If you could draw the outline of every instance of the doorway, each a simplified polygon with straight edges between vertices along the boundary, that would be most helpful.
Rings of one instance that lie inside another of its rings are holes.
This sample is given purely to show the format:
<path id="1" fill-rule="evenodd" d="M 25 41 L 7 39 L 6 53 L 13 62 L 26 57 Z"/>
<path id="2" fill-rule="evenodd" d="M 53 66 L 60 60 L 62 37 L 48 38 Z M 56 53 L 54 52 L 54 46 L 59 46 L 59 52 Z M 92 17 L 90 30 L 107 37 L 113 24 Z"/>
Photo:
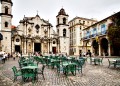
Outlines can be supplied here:
<path id="1" fill-rule="evenodd" d="M 56 47 L 52 47 L 52 50 L 53 54 L 56 54 Z"/>
<path id="2" fill-rule="evenodd" d="M 34 52 L 41 52 L 41 43 L 34 43 Z"/>
<path id="3" fill-rule="evenodd" d="M 15 52 L 19 52 L 20 54 L 20 45 L 15 45 Z"/>

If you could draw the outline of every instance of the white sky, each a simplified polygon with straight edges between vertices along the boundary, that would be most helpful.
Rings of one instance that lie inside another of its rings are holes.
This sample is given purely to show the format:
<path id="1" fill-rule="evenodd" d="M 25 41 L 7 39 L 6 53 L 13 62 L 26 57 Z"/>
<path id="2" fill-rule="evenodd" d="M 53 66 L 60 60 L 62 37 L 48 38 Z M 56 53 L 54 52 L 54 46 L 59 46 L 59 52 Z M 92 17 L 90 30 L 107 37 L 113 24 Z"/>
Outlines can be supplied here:
<path id="1" fill-rule="evenodd" d="M 13 6 L 12 13 L 13 15 L 12 24 L 17 26 L 18 25 L 20 20 L 23 19 L 24 15 L 27 17 L 33 17 L 37 14 L 37 10 L 39 15 L 42 19 L 49 20 L 52 25 L 54 26 L 54 30 L 55 29 L 56 21 L 56 16 L 61 8 L 63 7 L 68 15 L 69 15 L 69 19 L 67 20 L 70 20 L 75 17 L 77 16 L 87 18 L 94 18 L 98 20 L 101 20 L 111 15 L 115 12 L 116 12 L 120 11 L 120 0 L 12 0 L 13 2 Z"/>

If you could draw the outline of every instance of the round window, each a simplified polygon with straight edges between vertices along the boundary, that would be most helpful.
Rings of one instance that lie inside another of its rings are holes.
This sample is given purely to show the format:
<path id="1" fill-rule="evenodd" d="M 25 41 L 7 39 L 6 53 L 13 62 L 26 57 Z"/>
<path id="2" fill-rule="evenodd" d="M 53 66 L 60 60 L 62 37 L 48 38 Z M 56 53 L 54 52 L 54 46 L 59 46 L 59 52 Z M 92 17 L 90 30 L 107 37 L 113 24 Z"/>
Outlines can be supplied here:
<path id="1" fill-rule="evenodd" d="M 16 42 L 19 42 L 19 39 L 16 39 Z"/>

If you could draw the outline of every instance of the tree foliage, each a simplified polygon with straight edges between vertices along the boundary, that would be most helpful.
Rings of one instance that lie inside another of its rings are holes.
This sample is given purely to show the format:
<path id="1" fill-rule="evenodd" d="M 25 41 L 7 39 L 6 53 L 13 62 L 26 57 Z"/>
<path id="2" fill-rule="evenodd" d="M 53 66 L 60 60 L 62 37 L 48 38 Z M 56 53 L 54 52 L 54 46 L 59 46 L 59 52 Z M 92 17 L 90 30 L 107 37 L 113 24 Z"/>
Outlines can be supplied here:
<path id="1" fill-rule="evenodd" d="M 116 48 L 120 50 L 120 13 L 115 14 L 113 17 L 112 15 L 111 21 L 112 19 L 112 23 L 110 25 L 109 23 L 108 31 L 108 35 L 110 43 L 114 49 Z"/>

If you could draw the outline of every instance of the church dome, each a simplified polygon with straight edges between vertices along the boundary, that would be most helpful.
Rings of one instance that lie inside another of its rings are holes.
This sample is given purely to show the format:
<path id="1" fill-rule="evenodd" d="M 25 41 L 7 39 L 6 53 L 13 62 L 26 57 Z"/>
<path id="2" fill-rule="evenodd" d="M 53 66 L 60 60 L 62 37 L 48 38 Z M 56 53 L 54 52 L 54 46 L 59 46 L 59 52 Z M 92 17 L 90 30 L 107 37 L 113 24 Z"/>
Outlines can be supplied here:
<path id="1" fill-rule="evenodd" d="M 62 7 L 58 13 L 58 15 L 66 15 L 65 11 Z"/>
<path id="2" fill-rule="evenodd" d="M 62 8 L 61 7 L 60 11 L 59 11 L 57 16 L 56 17 L 60 16 L 58 15 L 70 16 L 68 15 L 67 15 L 64 9 Z"/>

